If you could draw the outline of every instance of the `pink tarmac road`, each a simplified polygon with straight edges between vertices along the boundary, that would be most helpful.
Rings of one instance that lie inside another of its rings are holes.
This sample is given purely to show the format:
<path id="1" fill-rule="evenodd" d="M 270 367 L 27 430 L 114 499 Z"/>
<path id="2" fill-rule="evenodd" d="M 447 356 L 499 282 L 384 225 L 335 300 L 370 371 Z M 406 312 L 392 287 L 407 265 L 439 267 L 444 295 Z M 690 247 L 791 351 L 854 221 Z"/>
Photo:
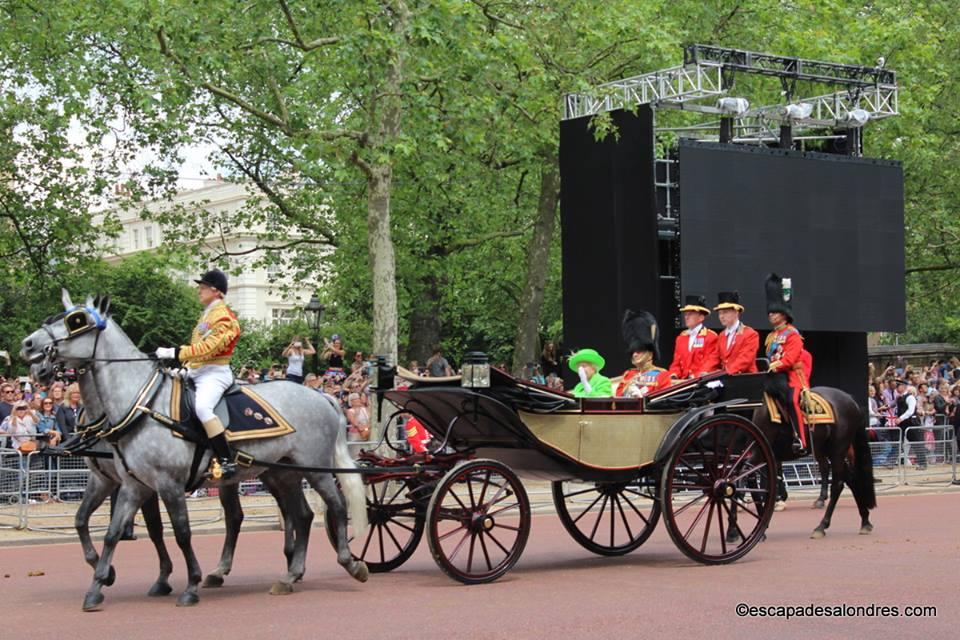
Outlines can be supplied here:
<path id="1" fill-rule="evenodd" d="M 960 616 L 956 604 L 960 581 L 960 493 L 882 498 L 872 518 L 876 528 L 871 536 L 858 536 L 859 521 L 851 500 L 842 500 L 825 540 L 808 539 L 822 512 L 810 510 L 808 501 L 792 498 L 787 511 L 775 514 L 766 540 L 735 564 L 709 568 L 689 561 L 673 546 L 662 524 L 645 545 L 628 556 L 613 559 L 594 556 L 571 541 L 554 515 L 535 516 L 528 546 L 516 567 L 498 582 L 469 588 L 451 581 L 433 563 L 425 540 L 410 562 L 390 574 L 373 575 L 367 584 L 356 583 L 338 565 L 322 530 L 313 530 L 306 578 L 290 596 L 271 596 L 266 593 L 284 567 L 280 532 L 252 532 L 242 535 L 234 569 L 223 588 L 201 590 L 201 604 L 192 608 L 175 608 L 175 595 L 149 599 L 145 594 L 156 574 L 154 550 L 143 534 L 138 541 L 122 543 L 114 560 L 119 575 L 100 612 L 81 613 L 80 606 L 91 576 L 77 543 L 0 548 L 0 638 L 20 639 L 299 638 L 389 639 L 394 638 L 805 638 L 960 638 Z M 936 607 L 937 617 L 752 618 L 737 616 L 739 605 L 871 605 Z M 194 537 L 202 568 L 212 570 L 219 555 L 220 535 Z M 168 540 L 176 564 L 172 582 L 176 591 L 184 587 L 184 567 L 172 538 Z"/>

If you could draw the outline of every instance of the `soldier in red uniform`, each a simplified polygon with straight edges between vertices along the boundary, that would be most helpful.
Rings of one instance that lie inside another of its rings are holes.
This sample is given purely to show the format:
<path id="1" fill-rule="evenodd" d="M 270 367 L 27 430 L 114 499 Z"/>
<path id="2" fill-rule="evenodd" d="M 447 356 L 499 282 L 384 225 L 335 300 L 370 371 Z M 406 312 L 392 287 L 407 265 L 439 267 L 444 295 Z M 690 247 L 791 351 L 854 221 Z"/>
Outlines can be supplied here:
<path id="1" fill-rule="evenodd" d="M 767 336 L 765 344 L 765 353 L 770 362 L 766 390 L 780 405 L 784 419 L 789 420 L 794 436 L 793 451 L 796 456 L 805 455 L 808 449 L 800 402 L 801 391 L 808 386 L 804 363 L 812 370 L 812 357 L 804 349 L 802 336 L 793 325 L 792 298 L 792 287 L 789 279 L 781 279 L 777 274 L 770 274 L 766 282 L 767 309 L 769 321 L 774 328 Z"/>
<path id="2" fill-rule="evenodd" d="M 717 333 L 703 326 L 703 322 L 710 313 L 704 296 L 687 295 L 685 306 L 680 309 L 683 314 L 684 322 L 687 329 L 676 338 L 673 362 L 668 370 L 673 379 L 689 379 L 720 369 Z"/>
<path id="3" fill-rule="evenodd" d="M 615 389 L 615 395 L 622 397 L 643 397 L 650 393 L 670 387 L 671 379 L 668 371 L 654 364 L 659 357 L 656 319 L 647 311 L 634 312 L 627 309 L 622 324 L 622 336 L 628 347 L 633 367 L 624 373 L 621 381 Z"/>
<path id="4" fill-rule="evenodd" d="M 719 292 L 718 297 L 718 304 L 714 309 L 718 314 L 721 323 L 725 329 L 718 335 L 718 351 L 721 368 L 729 374 L 757 373 L 756 359 L 759 348 L 759 333 L 741 322 L 741 315 L 744 309 L 740 303 L 740 299 L 738 291 L 732 292 Z"/>

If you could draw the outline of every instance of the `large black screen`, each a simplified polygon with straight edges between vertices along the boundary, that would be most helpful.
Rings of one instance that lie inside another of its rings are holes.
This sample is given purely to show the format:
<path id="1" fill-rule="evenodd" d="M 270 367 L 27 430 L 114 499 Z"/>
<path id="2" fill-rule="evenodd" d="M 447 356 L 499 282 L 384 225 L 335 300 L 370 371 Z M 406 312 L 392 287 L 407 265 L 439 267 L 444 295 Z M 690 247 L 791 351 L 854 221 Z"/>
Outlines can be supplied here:
<path id="1" fill-rule="evenodd" d="M 769 271 L 792 277 L 795 321 L 802 330 L 848 332 L 905 330 L 903 176 L 900 163 L 843 156 L 683 141 L 679 147 L 681 278 L 683 294 L 705 294 L 713 305 L 718 291 L 739 290 L 746 309 L 745 322 L 766 328 L 764 278 Z"/>

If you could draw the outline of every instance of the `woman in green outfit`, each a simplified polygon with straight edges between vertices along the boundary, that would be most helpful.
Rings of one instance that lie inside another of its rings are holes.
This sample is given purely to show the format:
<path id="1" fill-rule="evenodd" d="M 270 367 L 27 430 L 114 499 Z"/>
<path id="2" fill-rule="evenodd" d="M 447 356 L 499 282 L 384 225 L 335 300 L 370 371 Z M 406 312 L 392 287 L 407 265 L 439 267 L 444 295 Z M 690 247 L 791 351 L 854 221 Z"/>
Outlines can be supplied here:
<path id="1" fill-rule="evenodd" d="M 610 379 L 599 373 L 605 365 L 605 359 L 593 349 L 581 349 L 569 359 L 569 368 L 579 375 L 580 380 L 571 393 L 577 397 L 612 397 L 613 393 Z"/>

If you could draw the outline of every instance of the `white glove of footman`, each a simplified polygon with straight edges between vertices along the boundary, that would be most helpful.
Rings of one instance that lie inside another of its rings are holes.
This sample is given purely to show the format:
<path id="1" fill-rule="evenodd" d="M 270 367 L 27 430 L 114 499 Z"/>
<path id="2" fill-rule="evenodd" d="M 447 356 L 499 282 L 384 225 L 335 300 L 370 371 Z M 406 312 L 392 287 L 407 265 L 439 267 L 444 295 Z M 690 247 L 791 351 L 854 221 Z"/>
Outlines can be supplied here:
<path id="1" fill-rule="evenodd" d="M 171 347 L 161 347 L 156 350 L 155 354 L 158 359 L 175 359 L 176 355 L 176 349 Z"/>
<path id="2" fill-rule="evenodd" d="M 585 393 L 589 393 L 592 392 L 592 388 L 588 380 L 585 369 L 584 367 L 578 367 L 578 373 L 580 380 L 583 385 Z"/>

